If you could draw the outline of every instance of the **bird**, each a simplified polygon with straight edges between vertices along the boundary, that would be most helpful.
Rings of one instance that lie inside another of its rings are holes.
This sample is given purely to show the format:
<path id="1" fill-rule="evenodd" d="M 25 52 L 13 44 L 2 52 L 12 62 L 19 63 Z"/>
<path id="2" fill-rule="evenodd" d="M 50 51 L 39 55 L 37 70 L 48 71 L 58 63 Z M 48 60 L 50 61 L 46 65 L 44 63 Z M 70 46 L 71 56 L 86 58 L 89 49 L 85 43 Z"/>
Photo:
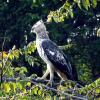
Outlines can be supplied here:
<path id="1" fill-rule="evenodd" d="M 50 74 L 50 78 L 49 82 L 51 83 L 54 82 L 54 72 L 56 72 L 62 81 L 65 81 L 69 79 L 70 80 L 74 80 L 74 77 L 72 71 L 73 70 L 69 60 L 68 59 L 68 58 L 64 53 L 57 45 L 57 44 L 52 41 L 49 37 L 48 32 L 44 23 L 43 20 L 40 20 L 34 24 L 31 29 L 31 33 L 35 33 L 36 35 L 36 44 L 37 50 L 39 55 L 46 64 L 47 65 L 47 69 L 43 76 L 39 79 L 43 80 L 47 78 L 46 77 Z"/>

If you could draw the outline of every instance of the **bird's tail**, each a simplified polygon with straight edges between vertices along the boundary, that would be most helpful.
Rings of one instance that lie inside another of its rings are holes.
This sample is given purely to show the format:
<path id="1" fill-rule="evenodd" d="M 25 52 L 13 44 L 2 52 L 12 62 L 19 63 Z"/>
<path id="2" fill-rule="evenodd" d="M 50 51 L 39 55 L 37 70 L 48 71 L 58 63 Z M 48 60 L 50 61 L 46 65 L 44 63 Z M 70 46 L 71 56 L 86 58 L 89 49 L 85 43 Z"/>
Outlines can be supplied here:
<path id="1" fill-rule="evenodd" d="M 72 67 L 69 61 L 66 63 L 68 64 L 69 72 L 69 79 L 73 80 L 74 81 L 75 81 L 72 70 Z"/>
<path id="2" fill-rule="evenodd" d="M 67 75 L 68 77 L 68 79 L 75 81 L 77 81 L 78 80 L 77 75 L 77 73 L 75 67 L 71 65 L 71 64 L 66 55 L 64 54 L 65 59 L 66 59 L 68 71 L 70 73 L 65 73 L 69 75 Z"/>

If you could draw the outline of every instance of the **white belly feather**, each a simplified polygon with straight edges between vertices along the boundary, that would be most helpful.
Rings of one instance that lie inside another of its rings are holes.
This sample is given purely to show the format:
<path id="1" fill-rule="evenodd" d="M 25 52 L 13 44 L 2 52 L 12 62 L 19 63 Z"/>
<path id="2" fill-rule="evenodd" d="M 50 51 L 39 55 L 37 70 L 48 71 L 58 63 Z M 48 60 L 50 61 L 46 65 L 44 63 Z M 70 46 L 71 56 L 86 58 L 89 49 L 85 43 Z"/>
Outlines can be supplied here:
<path id="1" fill-rule="evenodd" d="M 49 62 L 50 64 L 50 62 L 47 57 L 42 47 L 42 41 L 46 40 L 44 39 L 38 39 L 37 38 L 36 43 L 37 50 L 40 56 L 44 61 L 45 63 Z"/>

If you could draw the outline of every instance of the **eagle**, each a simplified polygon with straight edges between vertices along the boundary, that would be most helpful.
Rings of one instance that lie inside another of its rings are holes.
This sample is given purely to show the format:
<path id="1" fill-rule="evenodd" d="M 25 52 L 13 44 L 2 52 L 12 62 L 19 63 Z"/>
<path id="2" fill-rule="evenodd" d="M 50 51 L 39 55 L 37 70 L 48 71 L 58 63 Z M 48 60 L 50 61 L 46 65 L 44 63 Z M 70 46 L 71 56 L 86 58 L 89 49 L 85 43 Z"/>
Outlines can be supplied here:
<path id="1" fill-rule="evenodd" d="M 64 81 L 68 79 L 70 80 L 74 80 L 74 77 L 72 71 L 73 69 L 68 59 L 68 58 L 63 52 L 57 45 L 57 44 L 50 40 L 49 35 L 48 37 L 48 32 L 44 23 L 42 20 L 40 20 L 34 24 L 31 29 L 32 34 L 33 33 L 36 33 L 36 44 L 37 50 L 39 54 L 39 55 L 46 64 L 47 65 L 47 69 L 45 73 L 40 79 L 47 79 L 45 78 L 49 75 L 47 74 L 50 74 L 50 78 L 49 82 L 51 82 L 52 84 L 54 76 L 54 72 L 56 72 L 63 82 Z"/>

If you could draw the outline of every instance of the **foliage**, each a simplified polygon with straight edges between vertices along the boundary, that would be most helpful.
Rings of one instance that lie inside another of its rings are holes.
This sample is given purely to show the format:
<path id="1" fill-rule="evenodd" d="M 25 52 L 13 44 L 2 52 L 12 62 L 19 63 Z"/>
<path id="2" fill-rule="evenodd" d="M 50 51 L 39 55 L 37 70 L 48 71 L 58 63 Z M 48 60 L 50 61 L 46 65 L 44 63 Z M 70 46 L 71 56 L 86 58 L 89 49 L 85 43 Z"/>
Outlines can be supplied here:
<path id="1" fill-rule="evenodd" d="M 69 17 L 73 18 L 75 16 L 73 15 L 77 15 L 74 13 L 78 13 L 75 11 L 78 10 L 78 9 L 83 11 L 86 12 L 88 11 L 86 10 L 89 10 L 87 14 L 91 14 L 90 11 L 94 8 L 96 8 L 97 4 L 97 0 L 75 0 L 71 1 L 69 0 L 65 2 L 64 5 L 57 10 L 55 11 L 51 11 L 49 15 L 48 16 L 48 21 L 47 19 L 48 22 L 52 21 L 52 17 L 55 22 L 60 22 L 64 21 L 64 18 L 69 18 Z"/>
<path id="2" fill-rule="evenodd" d="M 99 86 L 100 82 L 100 78 L 98 79 L 94 82 L 88 85 L 87 85 L 84 87 L 80 89 L 78 89 L 78 92 L 81 94 L 87 94 L 87 96 L 89 96 L 92 100 L 93 96 L 99 97 L 100 91 L 100 84 Z"/>
<path id="3" fill-rule="evenodd" d="M 100 88 L 99 83 L 100 85 L 100 79 L 99 79 L 94 82 L 90 84 L 85 86 L 85 87 L 78 88 L 78 87 L 75 88 L 76 83 L 74 82 L 69 81 L 68 83 L 68 81 L 63 83 L 63 85 L 57 85 L 57 87 L 53 88 L 55 87 L 50 88 L 52 87 L 47 86 L 42 83 L 37 83 L 39 82 L 31 81 L 28 77 L 27 79 L 23 81 L 21 80 L 17 80 L 14 82 L 6 82 L 2 84 L 1 85 L 1 89 L 4 90 L 0 92 L 0 96 L 3 96 L 0 98 L 7 99 L 22 99 L 20 100 L 24 99 L 27 100 L 32 98 L 37 99 L 44 100 L 45 97 L 45 100 L 47 100 L 51 98 L 56 98 L 58 100 L 62 99 L 60 98 L 66 99 L 70 97 L 71 100 L 71 98 L 76 99 L 74 98 L 83 100 L 85 99 L 88 99 L 99 98 L 100 94 Z"/>
<path id="4" fill-rule="evenodd" d="M 19 50 L 15 48 L 15 46 L 11 49 L 13 50 L 9 50 L 9 52 L 6 52 L 4 51 L 0 53 L 1 54 L 0 57 L 1 58 L 0 61 L 0 65 L 2 76 L 1 75 L 1 79 L 2 81 L 4 77 L 5 78 L 11 77 L 9 78 L 14 77 L 12 78 L 16 77 L 16 74 L 18 78 L 18 76 L 23 77 L 24 77 L 23 74 L 27 72 L 27 70 L 25 66 L 14 66 L 12 62 L 12 61 L 16 60 L 17 62 L 18 58 L 19 60 L 21 55 L 25 55 L 25 59 L 30 65 L 34 65 L 34 58 L 28 54 L 32 54 L 30 53 L 35 52 L 36 49 L 35 42 L 32 42 L 28 44 L 29 45 L 23 48 L 24 49 L 19 49 Z"/>
<path id="5" fill-rule="evenodd" d="M 0 3 L 0 99 L 5 99 L 30 100 L 31 98 L 37 100 L 52 99 L 56 100 L 76 98 L 78 100 L 79 98 L 92 99 L 96 99 L 100 98 L 100 41 L 99 33 L 100 27 L 100 2 L 97 0 L 41 0 L 1 0 Z M 42 60 L 38 56 L 36 51 L 35 40 L 35 35 L 30 32 L 31 27 L 35 22 L 42 18 L 46 25 L 49 33 L 50 38 L 59 45 L 62 50 L 67 54 L 70 61 L 71 61 L 72 66 L 76 66 L 79 81 L 86 84 L 84 87 L 78 88 L 75 82 L 68 81 L 61 84 L 55 83 L 53 87 L 46 86 L 45 83 L 38 82 L 33 78 L 37 78 L 37 76 L 41 76 L 45 65 Z M 48 24 L 44 21 L 46 20 L 51 23 Z M 47 18 L 48 15 L 48 20 Z"/>

